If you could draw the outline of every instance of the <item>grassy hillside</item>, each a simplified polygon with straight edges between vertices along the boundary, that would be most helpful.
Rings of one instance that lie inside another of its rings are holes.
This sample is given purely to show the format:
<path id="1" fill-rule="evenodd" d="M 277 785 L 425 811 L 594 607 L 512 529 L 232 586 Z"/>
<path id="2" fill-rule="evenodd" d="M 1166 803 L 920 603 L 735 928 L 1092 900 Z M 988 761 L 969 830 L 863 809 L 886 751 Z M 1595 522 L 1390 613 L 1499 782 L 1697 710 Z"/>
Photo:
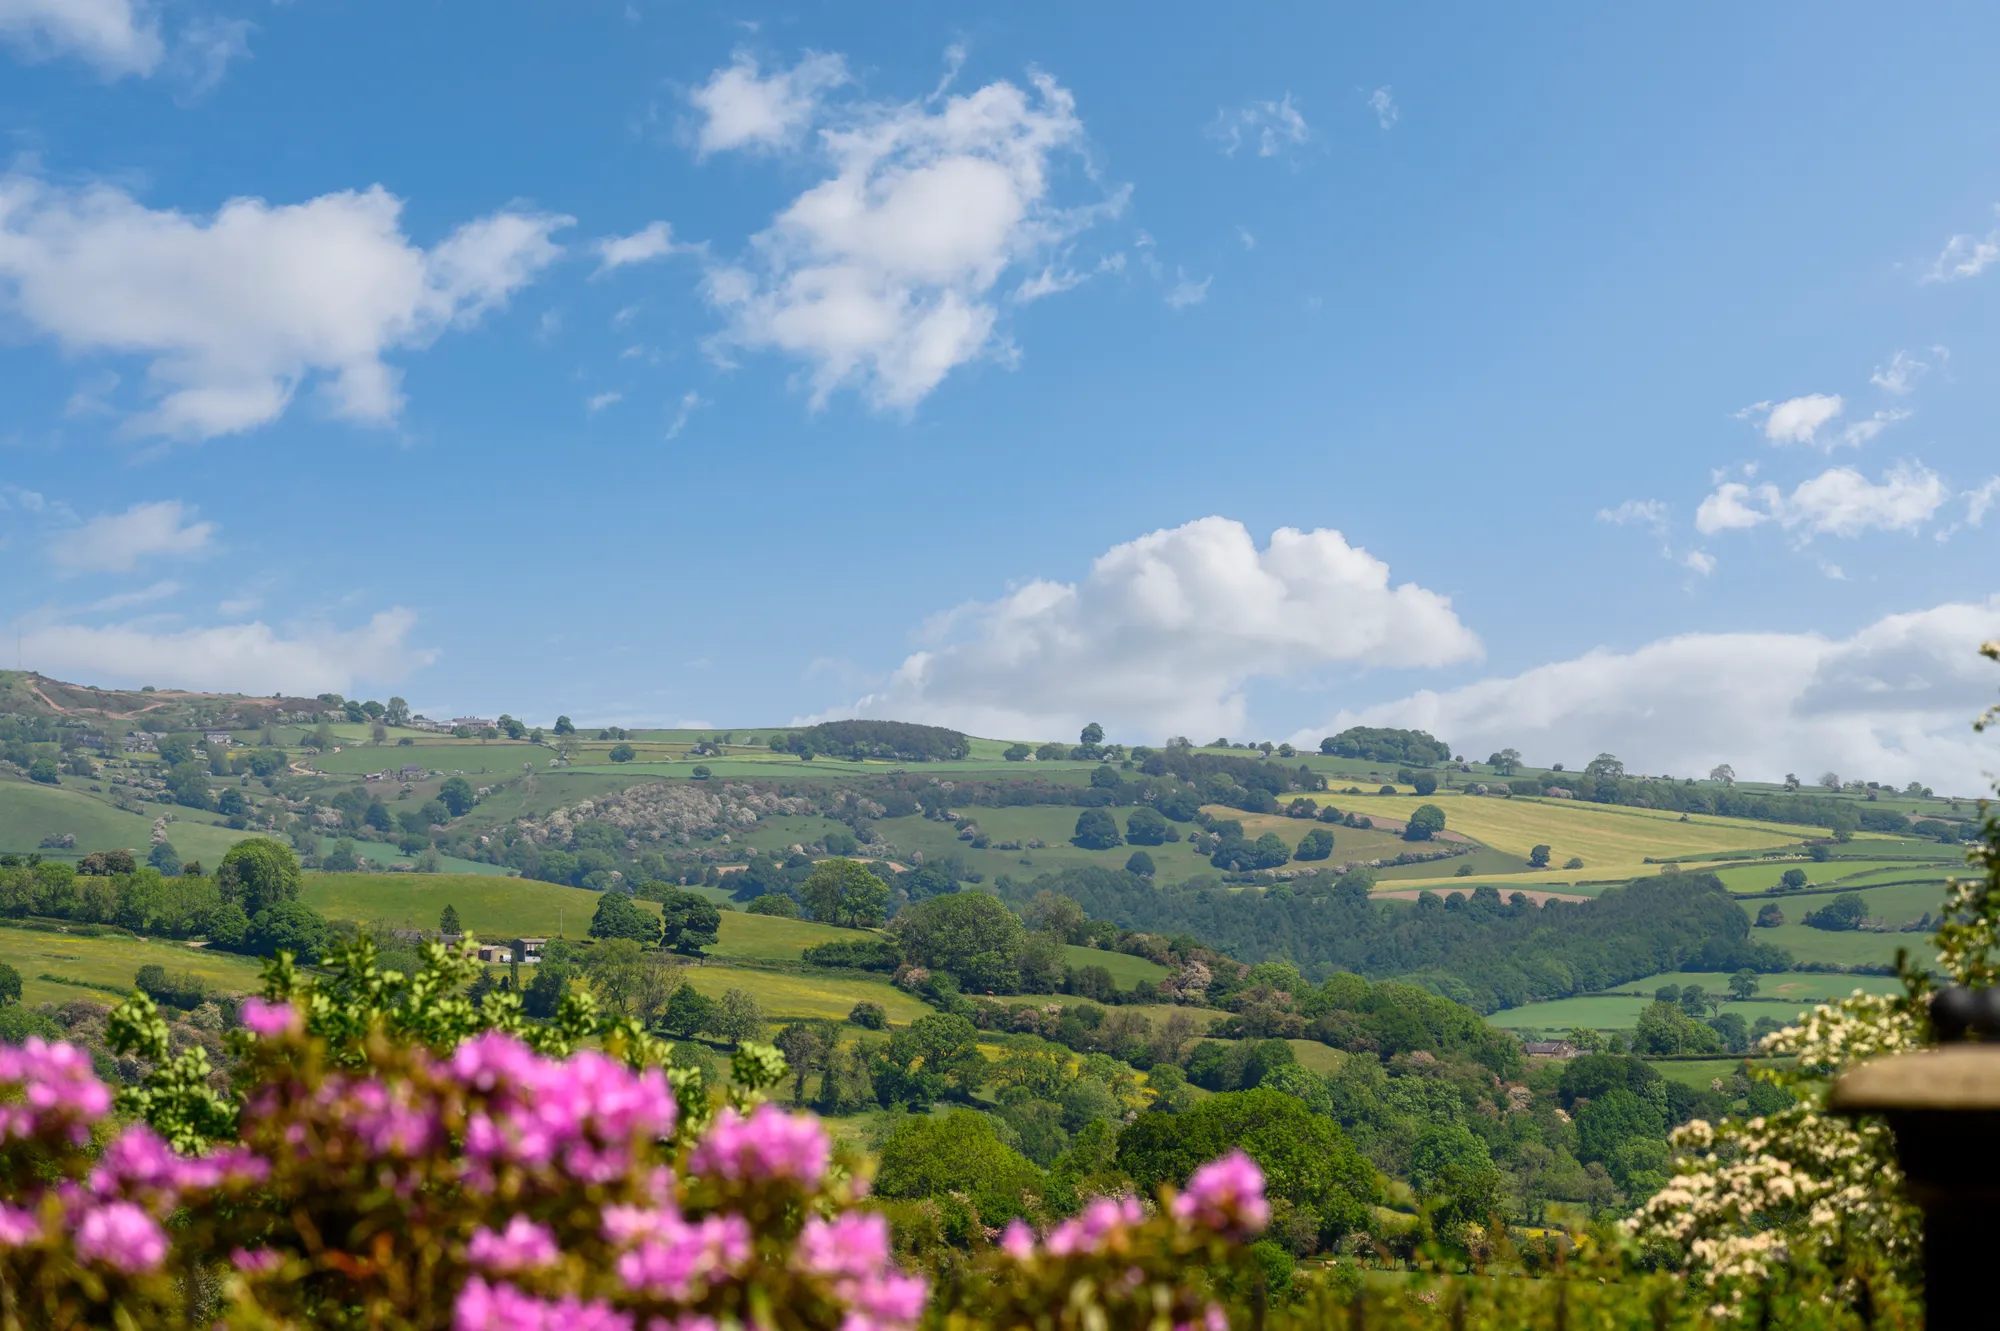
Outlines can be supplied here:
<path id="1" fill-rule="evenodd" d="M 189 971 L 225 992 L 248 992 L 258 987 L 259 961 L 168 941 L 114 937 L 93 938 L 0 926 L 0 961 L 14 966 L 23 975 L 24 1003 L 65 1002 L 79 997 L 111 1002 L 132 991 L 133 976 L 142 965 L 159 964 L 173 971 Z M 90 989 L 40 979 L 45 973 L 88 982 L 102 988 Z"/>
<path id="2" fill-rule="evenodd" d="M 467 930 L 496 940 L 526 935 L 584 937 L 598 902 L 598 894 L 587 890 L 527 880 L 484 875 L 366 874 L 306 873 L 300 898 L 326 917 L 399 928 L 435 929 L 443 907 L 454 905 Z"/>
<path id="3" fill-rule="evenodd" d="M 63 786 L 51 786 L 15 779 L 0 778 L 0 853 L 34 853 L 44 836 L 68 833 L 76 836 L 78 850 L 125 847 L 144 853 L 150 845 L 153 820 L 164 813 L 177 818 L 169 830 L 174 845 L 183 856 L 214 864 L 232 844 L 250 834 L 210 823 L 202 814 L 165 805 L 147 805 L 145 814 L 128 813 L 87 792 L 78 778 L 68 777 Z"/>
<path id="4" fill-rule="evenodd" d="M 1486 845 L 1520 857 L 1523 869 L 1530 850 L 1539 843 L 1551 846 L 1551 872 L 1536 871 L 1538 881 L 1564 881 L 1573 876 L 1601 877 L 1647 872 L 1647 861 L 1670 858 L 1695 860 L 1714 853 L 1777 846 L 1813 834 L 1813 828 L 1785 828 L 1743 820 L 1701 816 L 1680 822 L 1680 815 L 1625 807 L 1523 798 L 1499 799 L 1438 791 L 1430 797 L 1325 795 L 1317 798 L 1347 811 L 1404 819 L 1421 804 L 1433 803 L 1445 812 L 1447 830 L 1462 833 Z M 1573 856 L 1584 860 L 1585 868 L 1566 875 L 1556 868 Z"/>

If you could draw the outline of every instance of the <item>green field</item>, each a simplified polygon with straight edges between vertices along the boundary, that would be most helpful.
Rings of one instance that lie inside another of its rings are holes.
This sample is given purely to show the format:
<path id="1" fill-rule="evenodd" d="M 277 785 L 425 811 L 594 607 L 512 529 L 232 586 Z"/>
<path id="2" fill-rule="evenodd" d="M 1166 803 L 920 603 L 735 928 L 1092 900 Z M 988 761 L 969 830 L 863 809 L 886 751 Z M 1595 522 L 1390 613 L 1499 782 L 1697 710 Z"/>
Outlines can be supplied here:
<path id="1" fill-rule="evenodd" d="M 1656 988 L 1669 983 L 1697 983 L 1710 992 L 1726 992 L 1728 976 L 1713 974 L 1669 974 L 1653 976 L 1620 987 L 1620 994 L 1635 993 L 1643 996 L 1585 996 L 1534 1003 L 1488 1015 L 1487 1022 L 1501 1029 L 1558 1032 L 1576 1027 L 1610 1031 L 1631 1031 Z M 1759 997 L 1797 999 L 1796 1004 L 1755 1001 L 1726 1003 L 1720 1011 L 1736 1013 L 1753 1026 L 1760 1016 L 1788 1022 L 1808 1008 L 1826 1000 L 1847 995 L 1856 989 L 1881 993 L 1894 992 L 1899 987 L 1892 977 L 1827 974 L 1790 973 L 1760 976 Z"/>
<path id="2" fill-rule="evenodd" d="M 1167 968 L 1142 957 L 1083 946 L 1066 946 L 1067 964 L 1072 967 L 1100 966 L 1107 970 L 1120 989 L 1130 989 L 1143 980 L 1157 983 L 1169 975 Z"/>
<path id="3" fill-rule="evenodd" d="M 222 991 L 241 993 L 257 989 L 261 966 L 260 961 L 163 940 L 104 937 L 94 938 L 0 926 L 0 960 L 14 966 L 23 976 L 23 1003 L 64 1002 L 82 998 L 103 1002 L 117 1002 L 117 993 L 50 982 L 37 978 L 45 972 L 130 992 L 135 972 L 148 963 L 196 974 Z"/>
<path id="4" fill-rule="evenodd" d="M 351 920 L 368 926 L 380 922 L 391 928 L 435 929 L 444 905 L 454 906 L 468 931 L 497 941 L 523 935 L 584 937 L 600 896 L 592 891 L 524 879 L 462 874 L 354 874 L 309 872 L 304 875 L 300 899 L 328 918 Z"/>
<path id="5" fill-rule="evenodd" d="M 0 779 L 0 852 L 32 853 L 50 833 L 68 833 L 76 836 L 78 853 L 94 849 L 127 848 L 143 852 L 150 846 L 153 820 L 165 814 L 177 819 L 169 828 L 170 837 L 181 856 L 213 864 L 237 841 L 251 834 L 208 823 L 206 815 L 168 805 L 146 805 L 144 815 L 126 812 L 78 788 L 79 778 L 65 778 L 71 787 L 44 786 L 22 780 Z"/>
<path id="6" fill-rule="evenodd" d="M 1660 1060 L 1648 1064 L 1665 1080 L 1681 1084 L 1697 1090 L 1710 1090 L 1712 1082 L 1719 1079 L 1726 1084 L 1743 1064 L 1744 1060 L 1739 1057 L 1714 1059 Z"/>
<path id="7" fill-rule="evenodd" d="M 841 975 L 804 974 L 721 965 L 689 966 L 682 972 L 690 984 L 708 997 L 718 997 L 728 989 L 742 989 L 755 997 L 768 1016 L 777 1021 L 795 1018 L 843 1020 L 858 1002 L 865 1000 L 882 1004 L 891 1022 L 902 1026 L 935 1010 L 880 978 Z"/>
<path id="8" fill-rule="evenodd" d="M 722 915 L 717 944 L 709 950 L 714 957 L 759 960 L 799 961 L 803 949 L 830 941 L 849 941 L 873 935 L 872 931 L 860 931 L 807 921 L 725 910 Z"/>

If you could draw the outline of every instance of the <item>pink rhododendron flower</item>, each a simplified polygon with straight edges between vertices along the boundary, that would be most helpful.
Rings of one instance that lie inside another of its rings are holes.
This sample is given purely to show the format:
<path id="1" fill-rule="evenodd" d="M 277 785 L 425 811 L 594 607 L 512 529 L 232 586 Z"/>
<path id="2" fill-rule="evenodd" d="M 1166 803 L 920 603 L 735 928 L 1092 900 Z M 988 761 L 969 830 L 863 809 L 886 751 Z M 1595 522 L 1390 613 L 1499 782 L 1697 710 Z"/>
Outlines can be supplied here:
<path id="1" fill-rule="evenodd" d="M 1019 1261 L 1032 1257 L 1035 1249 L 1035 1240 L 1033 1232 L 1025 1222 L 1017 1218 L 1008 1223 L 999 1244 L 1000 1249 L 1009 1257 Z"/>
<path id="2" fill-rule="evenodd" d="M 493 1273 L 513 1273 L 556 1265 L 560 1253 L 551 1230 L 517 1214 L 500 1234 L 486 1228 L 475 1231 L 468 1244 L 468 1259 L 474 1265 Z"/>
<path id="3" fill-rule="evenodd" d="M 477 1276 L 470 1279 L 454 1303 L 453 1331 L 633 1331 L 633 1319 L 600 1301 L 584 1302 L 571 1297 L 550 1301 L 527 1294 L 502 1281 L 491 1285 Z"/>
<path id="4" fill-rule="evenodd" d="M 152 1217 L 132 1202 L 115 1201 L 85 1210 L 75 1229 L 75 1249 L 81 1260 L 113 1267 L 129 1274 L 138 1274 L 155 1269 L 164 1261 L 168 1246 L 167 1234 Z"/>
<path id="5" fill-rule="evenodd" d="M 799 1236 L 796 1249 L 799 1263 L 805 1270 L 824 1275 L 862 1277 L 881 1271 L 889 1262 L 890 1236 L 886 1217 L 878 1213 L 848 1211 L 829 1222 L 813 1216 L 806 1221 Z"/>
<path id="6" fill-rule="evenodd" d="M 1269 1207 L 1264 1195 L 1264 1177 L 1257 1164 L 1239 1150 L 1198 1168 L 1189 1180 L 1186 1190 L 1174 1199 L 1173 1210 L 1177 1218 L 1232 1236 L 1261 1232 L 1269 1221 Z"/>
<path id="7" fill-rule="evenodd" d="M 17 1247 L 32 1241 L 41 1235 L 41 1224 L 35 1213 L 31 1210 L 0 1204 L 0 1247 Z"/>
<path id="8" fill-rule="evenodd" d="M 239 1018 L 243 1026 L 259 1037 L 272 1038 L 303 1028 L 302 1016 L 292 1004 L 283 1002 L 273 1003 L 254 996 L 244 1000 L 239 1009 Z"/>
<path id="9" fill-rule="evenodd" d="M 657 1236 L 644 1239 L 632 1250 L 620 1256 L 616 1268 L 621 1279 L 633 1289 L 677 1299 L 691 1298 L 696 1283 L 729 1273 L 749 1260 L 752 1238 L 748 1223 L 740 1214 L 709 1216 L 696 1224 L 677 1223 Z"/>
<path id="10" fill-rule="evenodd" d="M 80 1146 L 89 1140 L 88 1123 L 104 1116 L 111 1109 L 112 1093 L 94 1074 L 88 1053 L 65 1042 L 50 1043 L 32 1035 L 22 1046 L 0 1046 L 0 1083 L 19 1083 L 23 1101 L 0 1112 L 0 1137 L 33 1135 L 48 1119 L 64 1125 L 69 1138 Z"/>
<path id="11" fill-rule="evenodd" d="M 804 1187 L 815 1187 L 823 1176 L 830 1154 L 830 1145 L 819 1123 L 809 1116 L 789 1114 L 768 1103 L 759 1106 L 746 1118 L 725 1107 L 688 1159 L 691 1171 L 734 1181 L 790 1180 Z"/>

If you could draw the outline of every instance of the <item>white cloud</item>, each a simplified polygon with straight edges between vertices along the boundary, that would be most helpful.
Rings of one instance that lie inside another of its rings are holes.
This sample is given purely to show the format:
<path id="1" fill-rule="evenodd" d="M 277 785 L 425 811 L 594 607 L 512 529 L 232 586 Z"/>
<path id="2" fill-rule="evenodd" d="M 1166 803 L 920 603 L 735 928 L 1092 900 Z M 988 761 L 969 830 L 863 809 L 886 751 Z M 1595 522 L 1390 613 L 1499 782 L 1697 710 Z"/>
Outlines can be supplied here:
<path id="1" fill-rule="evenodd" d="M 1718 562 L 1714 556 L 1699 550 L 1690 550 L 1682 560 L 1683 566 L 1702 576 L 1712 575 Z"/>
<path id="2" fill-rule="evenodd" d="M 1926 282 L 1947 282 L 1977 276 L 2000 257 L 2000 229 L 1981 236 L 1965 233 L 1951 236 L 1922 279 Z"/>
<path id="3" fill-rule="evenodd" d="M 1703 500 L 1696 513 L 1695 526 L 1703 535 L 1711 535 L 1719 531 L 1751 528 L 1767 520 L 1770 515 L 1767 510 L 1778 499 L 1775 487 L 1761 486 L 1754 489 L 1741 483 L 1725 482 Z M 1756 507 L 1761 502 L 1765 508 Z"/>
<path id="4" fill-rule="evenodd" d="M 1893 353 L 1891 360 L 1886 366 L 1877 367 L 1871 375 L 1870 383 L 1900 397 L 1913 392 L 1917 384 L 1932 368 L 1930 364 L 1900 349 Z M 1945 347 L 1933 347 L 1933 351 L 1942 360 L 1950 355 Z"/>
<path id="5" fill-rule="evenodd" d="M 1245 250 L 1254 250 L 1257 246 L 1257 240 L 1254 234 L 1240 224 L 1237 228 L 1238 237 Z"/>
<path id="6" fill-rule="evenodd" d="M 1839 581 L 1847 581 L 1847 576 L 1840 565 L 1831 561 L 1820 560 L 1818 566 L 1823 575 L 1830 580 Z"/>
<path id="7" fill-rule="evenodd" d="M 1205 303 L 1213 276 L 1196 282 L 1188 278 L 1184 270 L 1177 270 L 1178 280 L 1164 298 L 1167 305 L 1175 309 L 1181 309 Z"/>
<path id="8" fill-rule="evenodd" d="M 664 221 L 654 221 L 632 235 L 621 237 L 609 237 L 596 242 L 595 248 L 600 260 L 598 275 L 629 265 L 648 261 L 699 248 L 695 246 L 675 244 L 670 224 Z"/>
<path id="9" fill-rule="evenodd" d="M 99 516 L 74 529 L 60 533 L 49 542 L 48 556 L 63 573 L 129 572 L 144 560 L 158 556 L 192 556 L 206 551 L 217 528 L 213 522 L 193 522 L 195 509 L 177 500 L 136 504 L 121 514 Z"/>
<path id="10" fill-rule="evenodd" d="M 1399 121 L 1400 111 L 1389 87 L 1385 86 L 1376 89 L 1369 97 L 1369 107 L 1376 114 L 1380 128 L 1387 131 Z"/>
<path id="11" fill-rule="evenodd" d="M 587 413 L 594 414 L 623 400 L 622 392 L 608 391 L 590 396 L 585 403 Z"/>
<path id="12" fill-rule="evenodd" d="M 149 5 L 133 0 L 0 0 L 0 35 L 30 61 L 72 53 L 96 68 L 103 76 L 114 79 L 129 74 L 147 75 L 161 62 L 165 49 Z"/>
<path id="13" fill-rule="evenodd" d="M 85 609 L 92 613 L 112 613 L 173 598 L 181 592 L 182 584 L 171 580 L 163 580 L 140 589 L 108 595 L 90 603 Z"/>
<path id="14" fill-rule="evenodd" d="M 1618 525 L 1639 524 L 1664 532 L 1668 515 L 1668 506 L 1662 501 L 1654 499 L 1624 501 L 1614 508 L 1599 509 L 1597 513 L 1598 520 Z"/>
<path id="15" fill-rule="evenodd" d="M 1024 304 L 1073 289 L 1088 280 L 1089 274 L 1051 264 L 1044 267 L 1042 271 L 1022 281 L 1015 289 L 1012 297 L 1016 302 Z"/>
<path id="16" fill-rule="evenodd" d="M 364 625 L 348 630 L 314 626 L 285 634 L 261 622 L 163 632 L 135 623 L 95 627 L 54 623 L 28 629 L 21 636 L 21 653 L 40 670 L 62 677 L 259 694 L 278 692 L 310 696 L 324 691 L 351 692 L 358 681 L 391 683 L 434 661 L 436 652 L 412 648 L 407 641 L 416 617 L 406 609 L 396 608 L 377 613 Z"/>
<path id="17" fill-rule="evenodd" d="M 2000 475 L 1991 478 L 1975 489 L 1965 492 L 1963 496 L 1967 503 L 1966 524 L 1975 527 L 1982 525 L 1984 515 L 2000 497 Z"/>
<path id="18" fill-rule="evenodd" d="M 909 656 L 882 689 L 858 701 L 854 713 L 944 722 L 991 736 L 1063 735 L 1096 718 L 1128 737 L 1240 731 L 1245 715 L 1244 685 L 1250 678 L 1288 676 L 1327 666 L 1432 666 L 1478 656 L 1481 644 L 1454 614 L 1448 598 L 1410 583 L 1391 586 L 1388 566 L 1331 530 L 1279 529 L 1262 550 L 1242 523 L 1212 516 L 1112 547 L 1079 584 L 1030 580 L 996 602 L 960 606 L 936 622 L 941 645 Z"/>
<path id="19" fill-rule="evenodd" d="M 1300 732 L 1293 741 L 1306 744 L 1353 724 L 1414 726 L 1428 730 L 1468 755 L 1517 746 L 1536 763 L 1580 763 L 1601 750 L 1617 753 L 1633 770 L 1695 774 L 1729 761 L 1742 776 L 1771 781 L 1792 770 L 1810 779 L 1823 770 L 1900 784 L 1915 779 L 1958 794 L 1982 794 L 2000 752 L 1991 736 L 1975 736 L 1969 720 L 1990 701 L 2000 673 L 1976 654 L 1979 643 L 2000 635 L 2000 598 L 1889 616 L 1844 639 L 1785 633 L 1697 633 L 1661 640 L 1627 653 L 1598 648 L 1578 658 L 1445 692 L 1423 691 L 1392 703 L 1341 713 L 1321 728 Z"/>
<path id="20" fill-rule="evenodd" d="M 1850 446 L 1860 446 L 1872 440 L 1890 425 L 1910 417 L 1913 413 L 1905 409 L 1891 408 L 1877 411 L 1868 419 L 1849 423 L 1841 433 L 1841 442 Z"/>
<path id="21" fill-rule="evenodd" d="M 680 400 L 676 414 L 665 434 L 666 440 L 673 440 L 683 432 L 696 409 L 709 404 L 695 390 L 689 390 Z"/>
<path id="22" fill-rule="evenodd" d="M 1305 143 L 1310 139 L 1310 128 L 1287 94 L 1278 101 L 1252 101 L 1239 108 L 1220 111 L 1207 130 L 1208 136 L 1220 143 L 1225 154 L 1232 155 L 1247 143 L 1251 144 L 1259 157 L 1273 157 Z"/>
<path id="23" fill-rule="evenodd" d="M 696 138 L 700 154 L 739 149 L 776 149 L 796 144 L 817 115 L 824 93 L 848 81 L 845 63 L 839 55 L 809 53 L 796 67 L 761 77 L 757 60 L 747 53 L 738 53 L 731 67 L 714 71 L 708 82 L 690 93 L 690 100 L 703 117 Z"/>
<path id="24" fill-rule="evenodd" d="M 248 38 L 253 26 L 250 22 L 209 17 L 192 20 L 183 27 L 169 61 L 169 69 L 185 87 L 180 99 L 184 104 L 198 102 L 220 83 L 231 61 L 250 57 Z"/>
<path id="25" fill-rule="evenodd" d="M 1762 414 L 1762 430 L 1767 440 L 1776 443 L 1818 444 L 1817 435 L 1820 428 L 1843 413 L 1845 404 L 1841 395 L 1810 394 L 1774 403 L 1761 401 L 1736 414 L 1740 419 Z"/>
<path id="26" fill-rule="evenodd" d="M 132 433 L 194 439 L 249 430 L 280 417 L 303 379 L 317 376 L 334 415 L 379 424 L 393 419 L 401 406 L 397 372 L 382 359 L 392 349 L 425 346 L 447 327 L 464 327 L 499 305 L 561 252 L 549 237 L 570 218 L 508 211 L 467 223 L 428 252 L 413 245 L 400 231 L 401 202 L 378 186 L 275 207 L 255 198 L 234 198 L 209 218 L 146 208 L 123 191 L 103 184 L 68 190 L 16 173 L 0 178 L 0 307 L 74 354 L 130 355 L 145 359 L 155 402 L 127 425 Z"/>
<path id="27" fill-rule="evenodd" d="M 911 408 L 953 369 L 984 354 L 994 344 L 996 283 L 1012 268 L 1033 263 L 1062 242 L 1123 205 L 1122 191 L 1093 208 L 1061 211 L 1049 202 L 1053 159 L 1080 147 L 1083 133 L 1070 93 L 1039 74 L 1028 91 L 1004 81 L 938 102 L 859 106 L 820 135 L 834 173 L 795 199 L 753 243 L 750 262 L 711 270 L 706 296 L 729 320 L 716 345 L 777 350 L 805 361 L 816 406 L 841 386 L 856 386 L 879 408 Z"/>
<path id="28" fill-rule="evenodd" d="M 1917 465 L 1900 464 L 1886 473 L 1881 483 L 1873 483 L 1851 468 L 1832 468 L 1800 484 L 1779 507 L 1776 515 L 1786 528 L 1802 528 L 1808 535 L 1820 533 L 1851 537 L 1867 530 L 1913 530 L 1929 519 L 1952 495 L 1937 473 Z"/>
<path id="29" fill-rule="evenodd" d="M 1817 534 L 1853 537 L 1867 530 L 1912 531 L 1930 519 L 1953 495 L 1939 475 L 1920 464 L 1899 464 L 1874 483 L 1852 468 L 1833 467 L 1797 485 L 1788 497 L 1769 484 L 1753 488 L 1737 483 L 1721 483 L 1702 503 L 1696 514 L 1696 528 L 1704 534 L 1753 527 L 1771 519 L 1809 539 Z"/>

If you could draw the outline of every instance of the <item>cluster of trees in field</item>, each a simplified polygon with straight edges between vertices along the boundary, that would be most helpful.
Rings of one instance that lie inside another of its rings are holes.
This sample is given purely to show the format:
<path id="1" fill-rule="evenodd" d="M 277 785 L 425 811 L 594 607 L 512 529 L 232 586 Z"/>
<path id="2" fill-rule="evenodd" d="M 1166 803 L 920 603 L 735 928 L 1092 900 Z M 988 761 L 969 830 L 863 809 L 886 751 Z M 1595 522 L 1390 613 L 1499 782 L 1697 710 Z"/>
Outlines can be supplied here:
<path id="1" fill-rule="evenodd" d="M 961 760 L 970 754 L 970 740 L 964 733 L 940 727 L 892 721 L 844 720 L 821 723 L 798 730 L 773 734 L 768 742 L 772 751 L 794 753 L 806 758 L 822 756 L 858 761 L 868 759 L 913 762 Z"/>
<path id="2" fill-rule="evenodd" d="M 1712 874 L 1682 874 L 1643 879 L 1586 902 L 1551 901 L 1537 907 L 1522 893 L 1505 899 L 1490 885 L 1444 896 L 1426 891 L 1412 904 L 1371 899 L 1371 876 L 1356 869 L 1331 882 L 1319 877 L 1257 890 L 1229 890 L 1209 879 L 1164 886 L 1136 875 L 1091 867 L 1074 869 L 1025 883 L 1003 880 L 996 885 L 1007 900 L 1025 902 L 1044 889 L 1074 898 L 1091 914 L 1130 929 L 1170 935 L 1186 933 L 1244 960 L 1290 959 L 1312 973 L 1337 968 L 1378 977 L 1405 977 L 1481 1012 L 1610 987 L 1643 976 L 1677 969 L 1777 971 L 1790 966 L 1787 952 L 1751 939 L 1748 920 Z"/>
<path id="3" fill-rule="evenodd" d="M 298 899 L 301 866 L 289 847 L 268 838 L 250 838 L 232 847 L 210 877 L 197 864 L 179 865 L 171 875 L 150 864 L 138 864 L 128 850 L 93 852 L 76 865 L 13 855 L 0 856 L 0 914 L 114 926 L 137 934 L 178 938 L 202 936 L 216 949 L 266 957 L 287 949 L 306 960 L 316 959 L 327 939 L 327 922 Z"/>
<path id="4" fill-rule="evenodd" d="M 1420 730 L 1363 727 L 1357 726 L 1321 740 L 1320 751 L 1323 755 L 1402 765 L 1433 766 L 1452 760 L 1451 749 L 1447 744 Z"/>

